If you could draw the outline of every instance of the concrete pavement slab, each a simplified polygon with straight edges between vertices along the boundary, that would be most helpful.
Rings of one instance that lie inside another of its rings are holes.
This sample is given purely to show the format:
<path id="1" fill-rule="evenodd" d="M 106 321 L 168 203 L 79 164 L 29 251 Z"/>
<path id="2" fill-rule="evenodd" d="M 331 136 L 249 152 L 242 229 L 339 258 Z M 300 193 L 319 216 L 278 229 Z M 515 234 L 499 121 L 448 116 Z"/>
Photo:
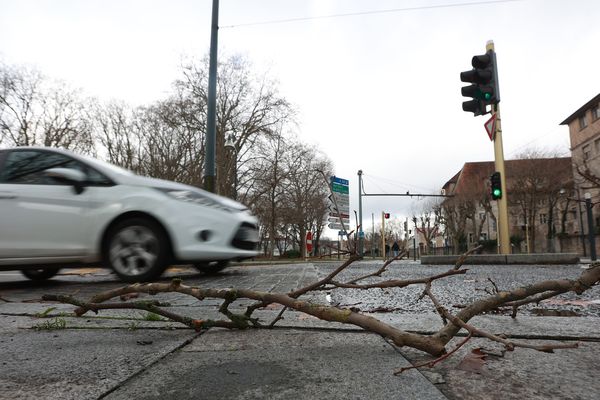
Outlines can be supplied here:
<path id="1" fill-rule="evenodd" d="M 0 399 L 48 399 L 75 400 L 96 399 L 192 339 L 197 333 L 189 331 L 113 330 L 72 330 L 38 331 L 21 329 L 13 332 L 0 332 L 0 347 L 2 351 L 0 359 Z"/>
<path id="2" fill-rule="evenodd" d="M 161 399 L 165 398 L 190 399 L 311 399 L 325 398 L 329 400 L 342 399 L 413 399 L 442 400 L 446 397 L 416 370 L 410 371 L 398 377 L 392 374 L 396 368 L 408 365 L 407 361 L 384 340 L 374 334 L 349 332 L 315 332 L 292 330 L 227 331 L 214 329 L 206 333 L 181 350 L 173 354 L 134 378 L 106 397 L 111 400 L 130 399 L 133 392 L 137 399 Z"/>
<path id="3" fill-rule="evenodd" d="M 595 400 L 599 398 L 600 390 L 600 369 L 597 364 L 600 357 L 600 343 L 582 343 L 581 348 L 556 350 L 553 354 L 542 353 L 527 349 L 518 349 L 512 352 L 507 352 L 501 357 L 489 355 L 480 363 L 461 364 L 473 349 L 486 348 L 499 355 L 502 347 L 480 339 L 473 339 L 459 351 L 432 369 L 422 368 L 423 373 L 427 376 L 435 375 L 442 379 L 442 384 L 435 385 L 450 399 L 507 400 Z M 413 362 L 429 361 L 431 357 L 415 350 L 405 348 L 400 352 Z M 538 341 L 526 341 L 531 344 L 543 344 Z"/>

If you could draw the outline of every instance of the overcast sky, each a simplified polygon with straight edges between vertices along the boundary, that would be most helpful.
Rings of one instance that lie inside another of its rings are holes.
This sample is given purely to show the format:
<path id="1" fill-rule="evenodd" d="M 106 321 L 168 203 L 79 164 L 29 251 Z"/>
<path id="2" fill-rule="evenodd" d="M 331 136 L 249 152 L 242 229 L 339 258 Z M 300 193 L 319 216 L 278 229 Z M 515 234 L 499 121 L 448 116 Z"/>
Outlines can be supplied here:
<path id="1" fill-rule="evenodd" d="M 600 0 L 524 0 L 520 1 L 424 0 L 220 0 L 219 49 L 227 55 L 241 53 L 253 62 L 256 71 L 278 79 L 281 94 L 298 108 L 299 136 L 306 142 L 316 145 L 334 161 L 336 175 L 350 181 L 351 211 L 358 208 L 357 171 L 362 168 L 367 193 L 439 193 L 440 187 L 468 161 L 493 161 L 493 147 L 483 127 L 487 117 L 475 117 L 462 111 L 459 72 L 470 69 L 471 56 L 484 53 L 487 40 L 495 42 L 498 59 L 505 158 L 509 159 L 528 148 L 556 150 L 569 155 L 568 128 L 558 124 L 600 91 Z M 212 0 L 0 0 L 0 59 L 12 64 L 32 64 L 50 77 L 62 79 L 96 97 L 121 99 L 134 105 L 150 103 L 165 96 L 178 74 L 182 57 L 208 54 Z M 372 212 L 378 222 L 382 210 L 404 218 L 424 200 L 368 197 L 362 202 L 366 228 L 370 227 Z M 291 19 L 303 19 L 295 22 L 264 23 Z M 352 16 L 317 18 L 341 14 L 360 14 Z"/>

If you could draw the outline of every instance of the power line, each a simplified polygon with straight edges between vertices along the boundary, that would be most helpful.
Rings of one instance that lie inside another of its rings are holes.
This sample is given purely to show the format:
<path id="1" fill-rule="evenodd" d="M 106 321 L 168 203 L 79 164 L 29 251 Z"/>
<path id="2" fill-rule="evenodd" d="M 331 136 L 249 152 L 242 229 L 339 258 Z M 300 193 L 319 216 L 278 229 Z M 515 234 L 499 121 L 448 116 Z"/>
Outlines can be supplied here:
<path id="1" fill-rule="evenodd" d="M 401 188 L 405 189 L 410 188 L 416 188 L 420 190 L 431 190 L 431 187 L 427 187 L 399 181 L 379 176 L 370 174 L 370 175 L 363 174 L 366 178 L 370 178 L 370 179 L 373 184 L 375 179 L 382 181 L 396 187 L 397 188 Z M 386 190 L 381 190 L 384 191 Z"/>
<path id="2" fill-rule="evenodd" d="M 511 157 L 515 157 L 518 153 L 520 151 L 529 147 L 534 143 L 537 142 L 542 139 L 546 139 L 551 135 L 555 135 L 559 133 L 563 134 L 562 133 L 560 127 L 555 127 L 548 130 L 544 133 L 525 143 L 511 150 L 511 151 L 508 156 Z"/>
<path id="3" fill-rule="evenodd" d="M 255 22 L 221 26 L 218 28 L 223 29 L 263 25 L 280 24 L 306 21 L 323 19 L 327 19 L 358 16 L 367 15 L 371 15 L 403 12 L 421 10 L 447 8 L 464 7 L 478 5 L 484 5 L 501 3 L 518 2 L 527 1 L 525 0 L 493 0 L 489 1 L 481 1 L 466 3 L 457 3 L 442 5 L 437 5 L 399 8 L 348 13 L 333 14 L 327 15 L 307 17 L 301 17 L 276 20 L 271 20 Z"/>

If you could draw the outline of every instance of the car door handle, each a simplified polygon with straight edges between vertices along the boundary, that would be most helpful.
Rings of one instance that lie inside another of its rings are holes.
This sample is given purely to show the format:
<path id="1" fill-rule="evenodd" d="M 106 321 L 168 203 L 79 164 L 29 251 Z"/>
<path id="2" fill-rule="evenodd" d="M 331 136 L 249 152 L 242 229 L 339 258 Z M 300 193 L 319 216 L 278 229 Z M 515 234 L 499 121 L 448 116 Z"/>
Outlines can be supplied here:
<path id="1" fill-rule="evenodd" d="M 13 199 L 17 197 L 18 196 L 14 193 L 10 192 L 0 192 L 0 199 Z"/>

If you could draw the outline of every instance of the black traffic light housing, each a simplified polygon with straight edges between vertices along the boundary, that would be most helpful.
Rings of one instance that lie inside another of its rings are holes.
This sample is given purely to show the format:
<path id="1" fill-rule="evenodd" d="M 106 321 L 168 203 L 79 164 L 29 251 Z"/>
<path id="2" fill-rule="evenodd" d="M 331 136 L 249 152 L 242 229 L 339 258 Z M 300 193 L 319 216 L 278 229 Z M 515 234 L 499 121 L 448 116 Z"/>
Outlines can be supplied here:
<path id="1" fill-rule="evenodd" d="M 389 219 L 390 217 L 390 213 L 384 213 L 384 217 L 385 219 Z"/>
<path id="2" fill-rule="evenodd" d="M 491 175 L 490 179 L 491 183 L 491 196 L 493 200 L 497 200 L 502 198 L 502 190 L 501 177 L 500 172 L 495 172 Z"/>
<path id="3" fill-rule="evenodd" d="M 477 55 L 473 57 L 471 62 L 473 69 L 469 71 L 460 72 L 460 80 L 472 84 L 461 88 L 461 94 L 466 97 L 470 97 L 473 99 L 462 103 L 462 107 L 465 112 L 473 112 L 475 116 L 487 114 L 486 107 L 488 105 L 497 104 L 500 100 L 496 56 L 495 52 L 491 49 L 482 55 Z"/>

